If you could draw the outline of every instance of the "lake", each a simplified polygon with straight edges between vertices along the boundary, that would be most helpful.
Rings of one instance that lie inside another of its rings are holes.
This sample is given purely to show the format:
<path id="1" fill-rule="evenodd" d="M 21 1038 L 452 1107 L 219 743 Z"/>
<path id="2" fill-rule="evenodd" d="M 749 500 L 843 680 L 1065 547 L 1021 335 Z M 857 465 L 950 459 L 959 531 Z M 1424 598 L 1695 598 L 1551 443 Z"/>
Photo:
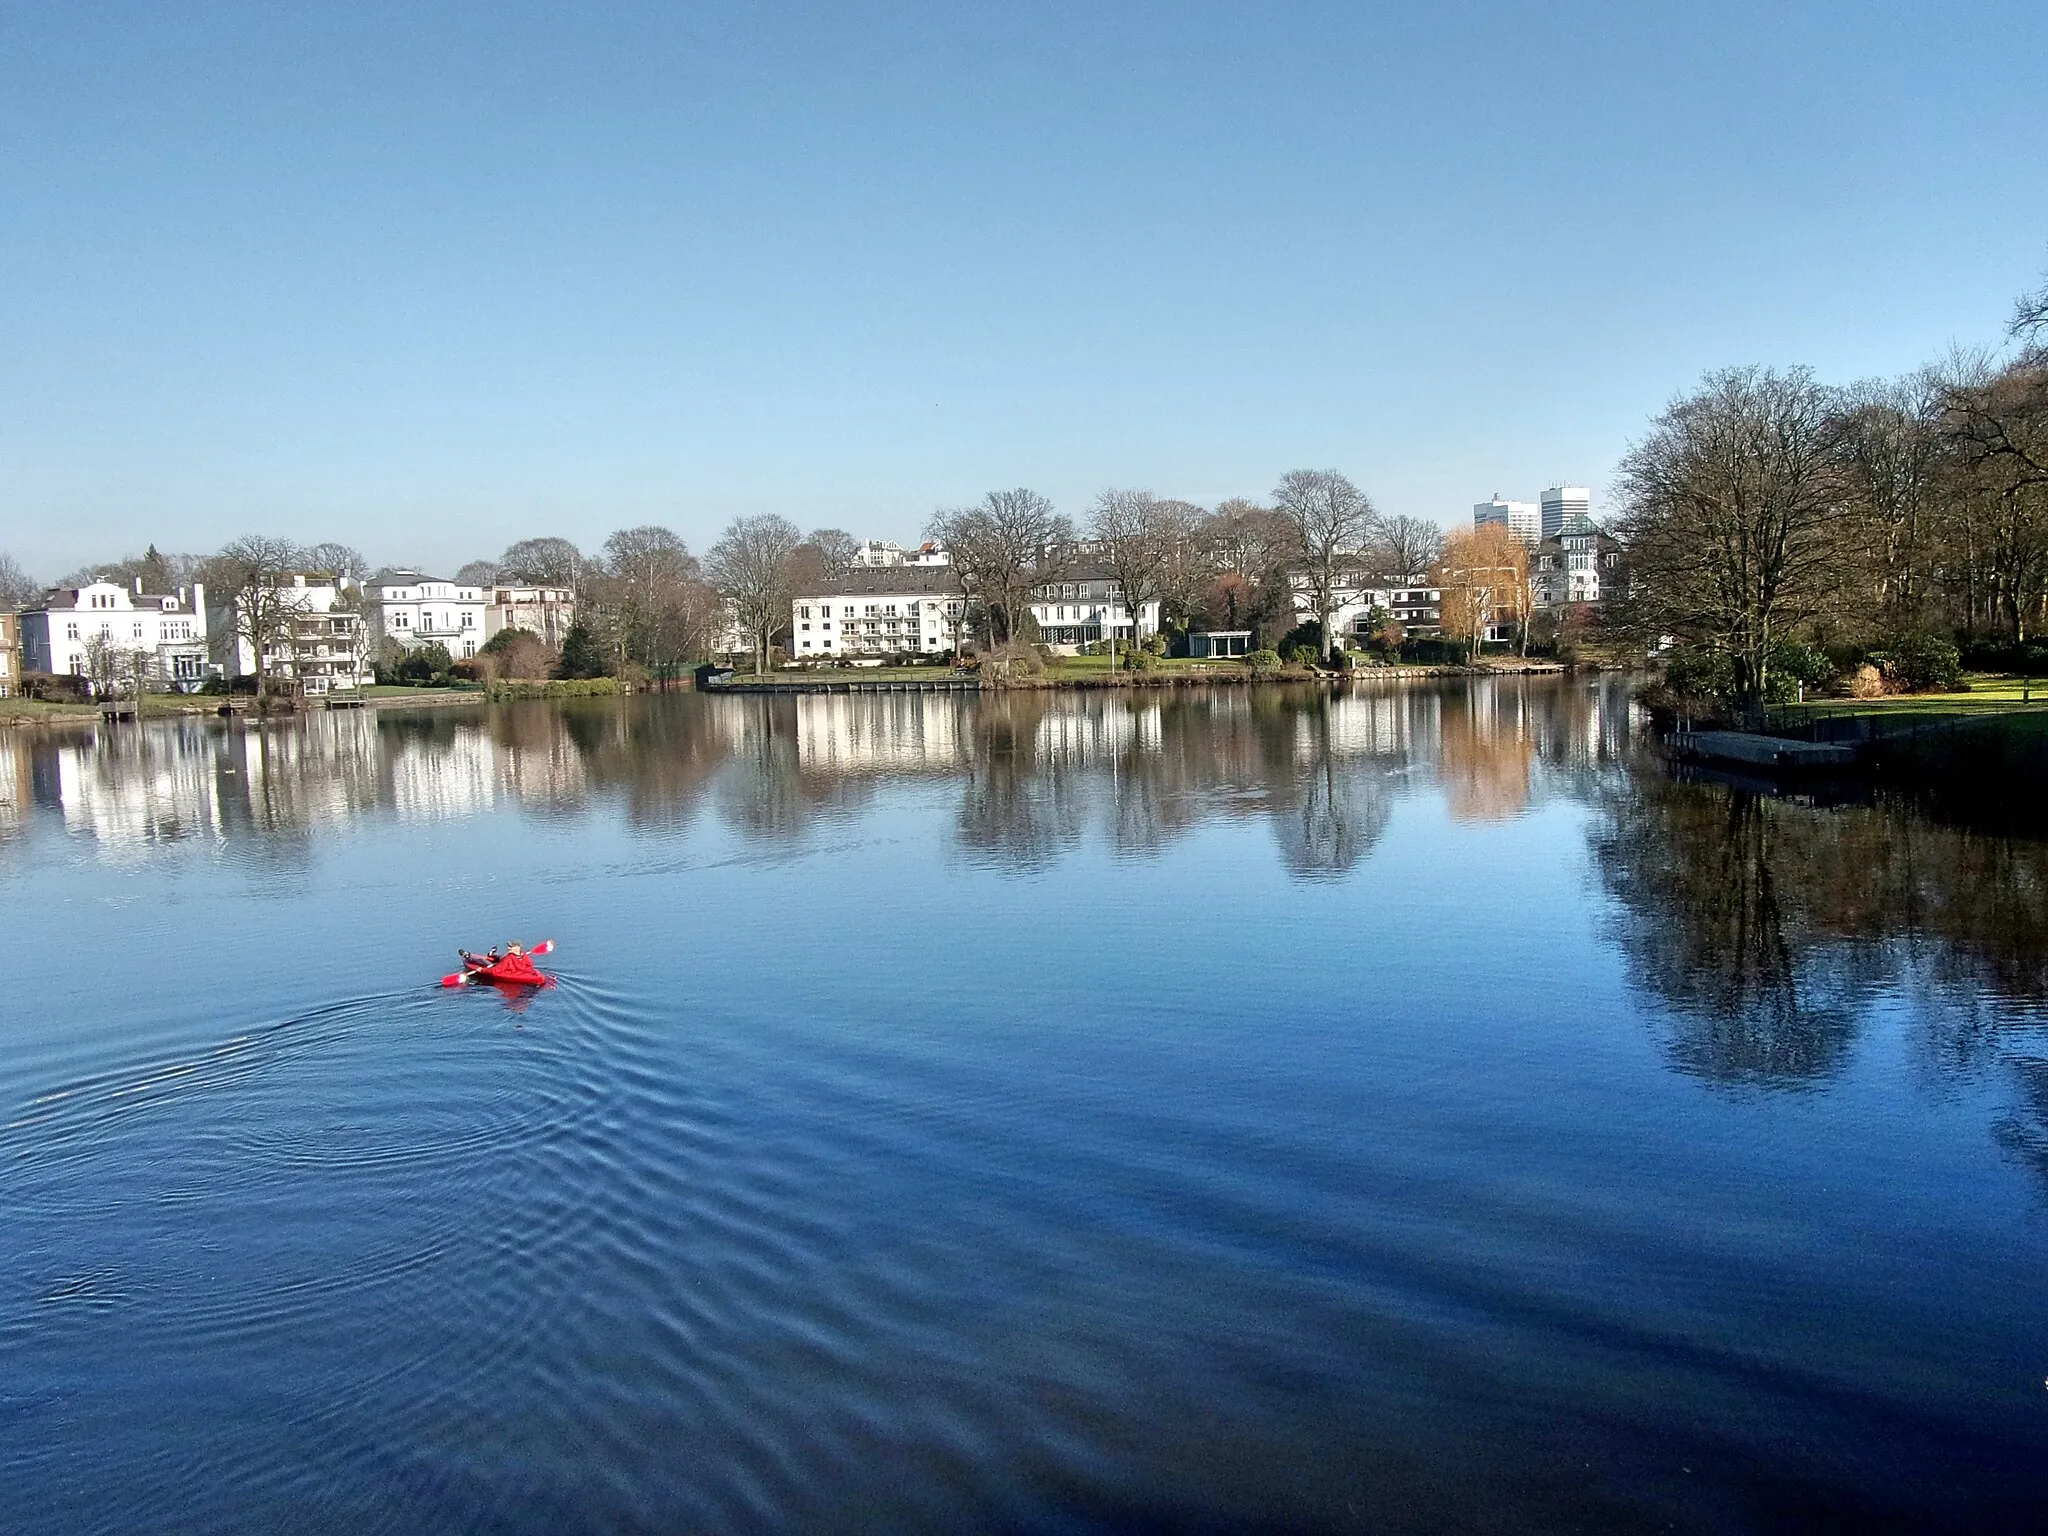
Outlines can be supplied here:
<path id="1" fill-rule="evenodd" d="M 1664 770 L 1615 678 L 1158 693 L 644 698 L 0 736 L 0 1529 L 12 1531 L 1498 1531 L 2012 1526 L 2048 1508 L 2048 845 L 1933 819 L 1899 799 L 1781 800 Z M 550 938 L 559 986 L 523 997 L 434 985 L 462 947 Z"/>

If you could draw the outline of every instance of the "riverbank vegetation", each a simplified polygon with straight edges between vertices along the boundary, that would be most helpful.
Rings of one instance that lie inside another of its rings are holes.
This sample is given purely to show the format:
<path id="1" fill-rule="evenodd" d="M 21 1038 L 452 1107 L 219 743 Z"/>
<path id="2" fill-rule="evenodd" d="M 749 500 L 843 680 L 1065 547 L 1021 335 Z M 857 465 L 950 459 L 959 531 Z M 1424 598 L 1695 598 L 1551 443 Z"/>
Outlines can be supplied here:
<path id="1" fill-rule="evenodd" d="M 1822 691 L 1866 697 L 1957 689 L 1966 667 L 2048 677 L 2048 353 L 2048 284 L 2018 304 L 2004 354 L 1961 354 L 1900 379 L 1829 386 L 1804 369 L 1733 368 L 1712 374 L 1663 413 L 1623 459 L 1619 480 L 1624 565 L 1603 616 L 1607 631 L 1665 659 L 1660 703 L 1700 716 L 1721 712 L 1754 722 L 1768 706 Z"/>

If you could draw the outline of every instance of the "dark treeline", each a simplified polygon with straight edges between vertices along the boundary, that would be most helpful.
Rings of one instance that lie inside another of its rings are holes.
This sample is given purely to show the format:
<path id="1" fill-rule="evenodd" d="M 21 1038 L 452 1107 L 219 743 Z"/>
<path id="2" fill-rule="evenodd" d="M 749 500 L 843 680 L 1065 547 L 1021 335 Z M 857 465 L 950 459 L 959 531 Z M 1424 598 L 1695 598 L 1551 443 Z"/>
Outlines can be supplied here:
<path id="1" fill-rule="evenodd" d="M 1740 368 L 1717 373 L 1665 411 L 1626 456 L 1618 474 L 1626 570 L 1605 616 L 1613 630 L 1645 648 L 1676 641 L 1668 672 L 1679 693 L 1718 700 L 1746 715 L 1802 685 L 1827 684 L 1861 664 L 1876 664 L 1887 680 L 1907 688 L 1952 684 L 1963 661 L 2048 669 L 2037 640 L 2048 621 L 2048 284 L 2018 305 L 2005 355 L 1961 355 L 1901 378 L 1830 387 L 1803 369 Z"/>

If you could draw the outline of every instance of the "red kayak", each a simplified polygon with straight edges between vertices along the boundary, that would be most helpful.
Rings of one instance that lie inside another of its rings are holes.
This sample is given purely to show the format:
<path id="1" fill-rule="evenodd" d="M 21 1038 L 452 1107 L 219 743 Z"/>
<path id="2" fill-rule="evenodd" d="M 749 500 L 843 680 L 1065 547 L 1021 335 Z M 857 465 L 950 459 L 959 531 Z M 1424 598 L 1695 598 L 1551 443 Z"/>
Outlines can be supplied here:
<path id="1" fill-rule="evenodd" d="M 504 986 L 544 987 L 554 985 L 554 978 L 540 971 L 529 957 L 550 953 L 554 946 L 551 940 L 534 945 L 527 952 L 513 952 L 488 963 L 466 954 L 463 971 L 442 977 L 441 986 L 454 987 L 475 983 L 486 983 Z"/>

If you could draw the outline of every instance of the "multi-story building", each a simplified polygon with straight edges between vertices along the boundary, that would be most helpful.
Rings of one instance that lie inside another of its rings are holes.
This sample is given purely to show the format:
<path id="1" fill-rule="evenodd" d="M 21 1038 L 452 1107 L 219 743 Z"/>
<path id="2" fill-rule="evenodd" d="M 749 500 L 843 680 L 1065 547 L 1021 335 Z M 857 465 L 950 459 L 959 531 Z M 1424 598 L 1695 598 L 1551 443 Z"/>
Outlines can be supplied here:
<path id="1" fill-rule="evenodd" d="M 1159 631 L 1160 606 L 1156 598 L 1142 602 L 1134 619 L 1119 581 L 1104 567 L 1085 564 L 1063 573 L 1057 582 L 1049 582 L 1033 589 L 1029 606 L 1044 643 L 1062 650 L 1112 638 L 1131 641 Z"/>
<path id="2" fill-rule="evenodd" d="M 1579 532 L 1590 527 L 1590 491 L 1587 487 L 1559 485 L 1541 491 L 1541 509 L 1540 530 L 1542 538 L 1551 538 L 1567 532 Z"/>
<path id="3" fill-rule="evenodd" d="M 366 611 L 372 643 L 390 639 L 407 650 L 440 643 L 456 659 L 474 656 L 485 640 L 486 588 L 405 570 L 386 572 L 365 586 Z"/>
<path id="4" fill-rule="evenodd" d="M 213 654 L 223 667 L 235 676 L 262 676 L 311 698 L 354 694 L 372 679 L 367 630 L 360 588 L 345 577 L 294 572 L 289 583 L 270 588 L 260 623 L 264 631 L 260 665 L 254 633 L 258 626 L 245 613 L 246 597 L 221 605 L 214 617 Z"/>
<path id="5" fill-rule="evenodd" d="M 857 549 L 850 563 L 855 568 L 875 569 L 905 567 L 947 566 L 952 562 L 949 553 L 935 542 L 927 541 L 914 550 L 906 550 L 894 541 L 867 540 Z"/>
<path id="6" fill-rule="evenodd" d="M 19 618 L 13 611 L 0 611 L 0 697 L 12 697 L 20 693 L 23 664 Z"/>
<path id="7" fill-rule="evenodd" d="M 172 595 L 144 594 L 139 577 L 132 588 L 101 580 L 76 589 L 56 589 L 48 592 L 41 604 L 19 615 L 23 670 L 88 677 L 88 649 L 99 636 L 123 655 L 141 653 L 144 676 L 150 683 L 178 691 L 194 691 L 209 673 L 204 585 Z"/>
<path id="8" fill-rule="evenodd" d="M 1336 633 L 1362 644 L 1371 637 L 1381 620 L 1390 619 L 1399 625 L 1407 638 L 1425 638 L 1440 634 L 1441 592 L 1424 574 L 1390 577 L 1360 572 L 1336 586 L 1332 627 Z M 1310 622 L 1316 618 L 1314 596 L 1306 577 L 1298 572 L 1293 579 L 1294 609 L 1299 622 Z"/>
<path id="9" fill-rule="evenodd" d="M 1619 560 L 1622 546 L 1613 538 L 1588 524 L 1572 531 L 1545 539 L 1537 548 L 1532 562 L 1531 579 L 1533 606 L 1538 611 L 1555 611 L 1570 605 L 1599 602 L 1606 593 Z"/>
<path id="10" fill-rule="evenodd" d="M 1506 527 L 1516 538 L 1533 547 L 1543 534 L 1542 511 L 1538 504 L 1503 499 L 1497 491 L 1489 501 L 1473 505 L 1473 520 L 1475 528 L 1492 524 Z"/>
<path id="11" fill-rule="evenodd" d="M 959 648 L 966 599 L 950 566 L 857 567 L 828 576 L 792 601 L 790 654 L 794 660 L 916 654 L 941 655 Z"/>
<path id="12" fill-rule="evenodd" d="M 498 583 L 485 589 L 483 640 L 487 642 L 506 629 L 521 629 L 537 635 L 551 647 L 558 649 L 575 619 L 575 592 L 568 588 L 537 586 L 517 586 Z"/>

